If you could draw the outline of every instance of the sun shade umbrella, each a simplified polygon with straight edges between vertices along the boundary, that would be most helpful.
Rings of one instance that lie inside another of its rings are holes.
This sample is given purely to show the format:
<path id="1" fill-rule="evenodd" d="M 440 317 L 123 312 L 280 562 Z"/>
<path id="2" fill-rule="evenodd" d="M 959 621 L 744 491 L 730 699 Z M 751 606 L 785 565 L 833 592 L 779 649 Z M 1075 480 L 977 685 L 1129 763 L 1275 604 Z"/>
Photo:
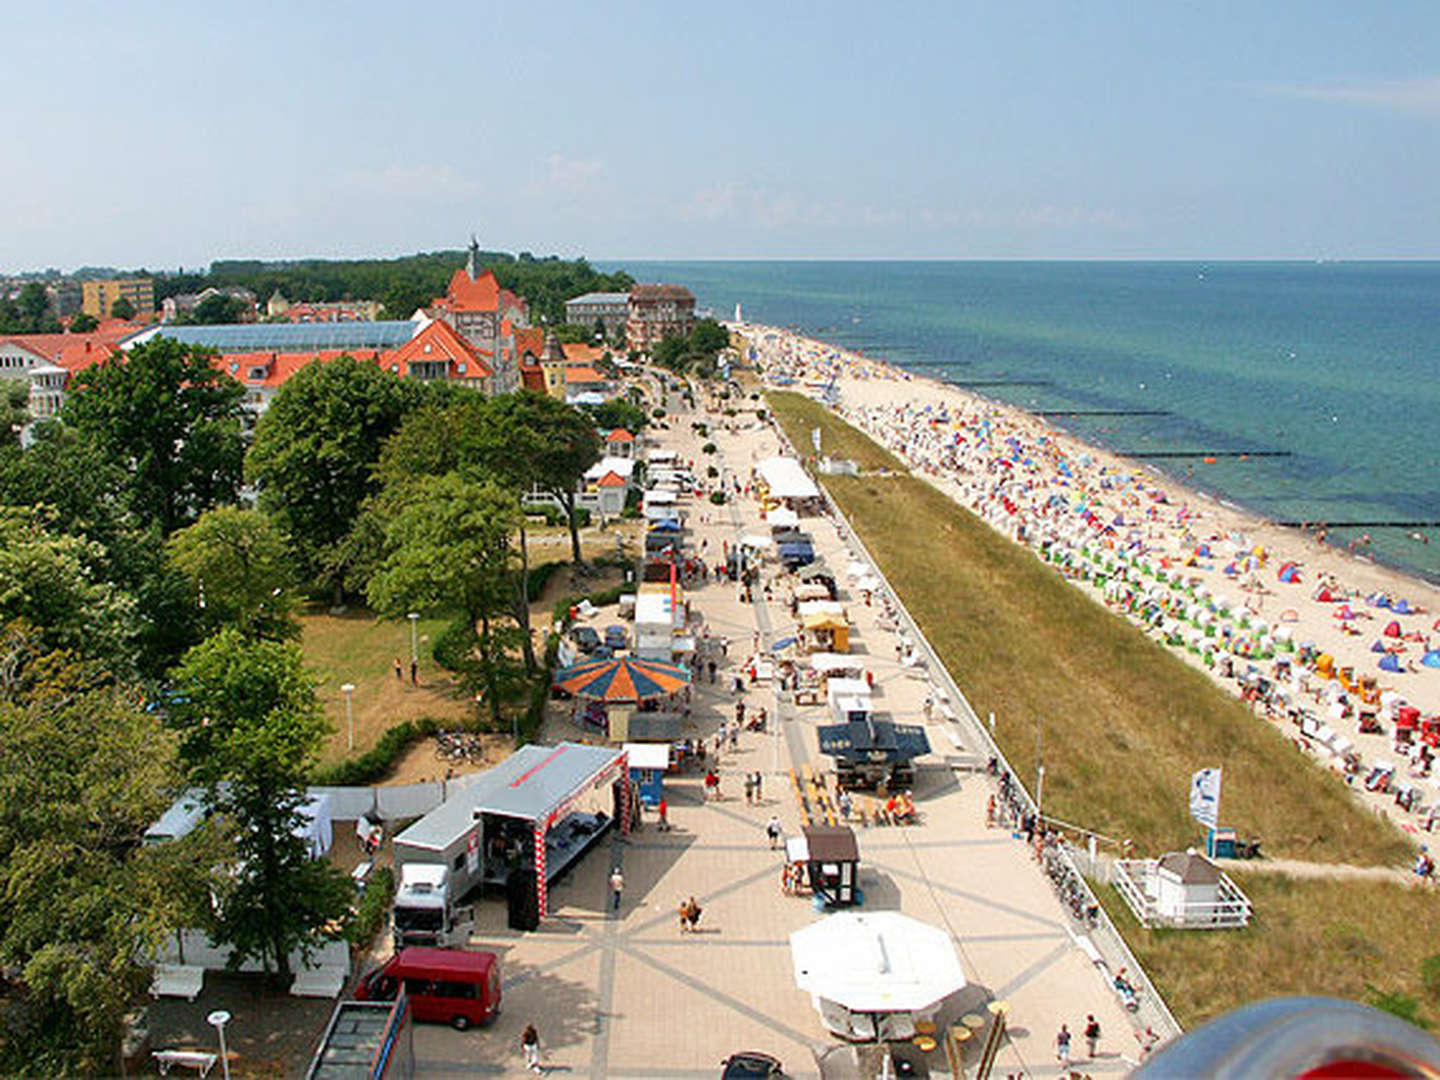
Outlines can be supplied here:
<path id="1" fill-rule="evenodd" d="M 950 936 L 944 931 L 894 912 L 846 913 L 836 913 L 789 935 L 796 985 L 818 999 L 829 1001 L 857 1013 L 922 1012 L 967 985 Z"/>
<path id="2" fill-rule="evenodd" d="M 554 681 L 556 688 L 576 696 L 611 702 L 639 701 L 663 696 L 677 692 L 690 682 L 689 674 L 679 665 L 631 657 L 582 661 L 557 672 Z"/>

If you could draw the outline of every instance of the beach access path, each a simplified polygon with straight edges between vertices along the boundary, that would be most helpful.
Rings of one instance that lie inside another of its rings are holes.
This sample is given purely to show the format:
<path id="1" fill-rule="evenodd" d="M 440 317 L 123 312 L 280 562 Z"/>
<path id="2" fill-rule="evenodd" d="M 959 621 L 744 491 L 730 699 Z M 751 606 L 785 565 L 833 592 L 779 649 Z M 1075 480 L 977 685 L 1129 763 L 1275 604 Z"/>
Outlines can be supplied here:
<path id="1" fill-rule="evenodd" d="M 792 1077 L 843 1075 L 848 1048 L 826 1032 L 807 994 L 795 988 L 788 935 L 819 918 L 806 900 L 781 893 L 782 853 L 770 850 L 763 829 L 773 813 L 791 835 L 801 824 L 789 770 L 828 771 L 813 729 L 827 720 L 822 707 L 797 707 L 764 682 L 744 692 L 748 712 L 763 705 L 771 719 L 768 733 L 744 732 L 720 757 L 721 799 L 705 799 L 699 773 L 666 778 L 670 832 L 659 832 L 652 814 L 628 841 L 590 855 L 551 892 L 552 914 L 534 934 L 507 929 L 503 903 L 481 903 L 475 945 L 500 951 L 505 972 L 504 1011 L 492 1028 L 478 1036 L 426 1025 L 416 1027 L 417 1070 L 423 1075 L 522 1075 L 519 1037 L 527 1022 L 538 1026 L 544 1063 L 573 1077 L 713 1078 L 723 1057 L 745 1048 L 772 1053 Z M 997 1073 L 1047 1074 L 1055 1068 L 1053 1037 L 1062 1022 L 1079 1031 L 1092 1013 L 1104 1029 L 1099 1058 L 1084 1067 L 1094 1076 L 1126 1074 L 1136 1058 L 1134 1022 L 1076 936 L 1076 925 L 1021 839 L 986 825 L 986 804 L 996 786 L 984 772 L 952 772 L 942 759 L 954 750 L 938 713 L 928 726 L 935 754 L 920 761 L 914 795 L 921 823 L 907 827 L 857 827 L 866 910 L 895 910 L 950 932 L 970 985 L 948 1005 L 948 1019 L 983 1013 L 990 999 L 1009 1002 L 1009 1035 L 996 1064 Z M 697 734 L 708 738 L 735 713 L 730 677 L 749 655 L 758 634 L 763 648 L 791 632 L 784 581 L 744 604 L 735 585 L 712 580 L 686 591 L 711 638 L 729 638 L 728 656 L 713 683 L 697 680 L 692 707 Z M 713 463 L 744 486 L 753 464 L 780 448 L 777 433 L 746 415 L 730 425 L 721 415 L 689 411 L 672 393 L 667 402 L 669 430 L 651 434 L 705 474 L 704 441 L 717 443 Z M 876 708 L 901 721 L 923 723 L 923 700 L 935 687 L 896 660 L 895 634 L 880 625 L 880 610 L 842 591 L 854 628 L 851 648 L 874 674 Z M 721 507 L 689 499 L 690 549 L 713 563 L 744 534 L 769 532 L 752 497 Z M 842 574 L 851 555 L 829 518 L 802 518 L 819 554 Z M 704 908 L 699 934 L 679 933 L 676 911 L 692 894 Z M 542 740 L 580 737 L 563 708 L 554 710 Z M 619 914 L 606 911 L 611 866 L 622 865 L 626 885 Z M 742 776 L 762 773 L 763 798 L 747 805 Z M 932 1076 L 951 1075 L 940 1050 L 922 1056 Z M 708 440 L 689 429 L 694 419 L 710 424 Z M 596 614 L 595 624 L 617 621 L 613 607 Z M 964 1058 L 974 1068 L 978 1044 Z"/>

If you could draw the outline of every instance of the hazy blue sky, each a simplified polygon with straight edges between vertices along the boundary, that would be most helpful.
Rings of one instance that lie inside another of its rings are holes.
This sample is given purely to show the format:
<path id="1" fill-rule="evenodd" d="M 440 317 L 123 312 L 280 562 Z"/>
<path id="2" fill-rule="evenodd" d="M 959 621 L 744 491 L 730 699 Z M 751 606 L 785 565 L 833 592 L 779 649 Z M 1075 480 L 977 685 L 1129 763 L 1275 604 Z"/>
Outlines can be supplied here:
<path id="1" fill-rule="evenodd" d="M 607 257 L 1111 257 L 1440 256 L 1440 2 L 1181 2 L 801 3 L 363 3 L 8 4 L 0 18 L 4 163 L 0 192 L 0 268 L 202 264 L 216 257 L 389 254 L 462 246 L 473 229 L 486 247 Z"/>

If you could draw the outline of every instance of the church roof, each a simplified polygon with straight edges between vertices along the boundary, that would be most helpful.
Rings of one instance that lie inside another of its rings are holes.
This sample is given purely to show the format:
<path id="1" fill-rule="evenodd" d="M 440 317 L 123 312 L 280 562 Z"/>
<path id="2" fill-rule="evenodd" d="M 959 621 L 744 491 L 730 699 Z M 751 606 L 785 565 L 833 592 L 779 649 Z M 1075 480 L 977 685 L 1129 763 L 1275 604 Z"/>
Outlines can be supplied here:
<path id="1" fill-rule="evenodd" d="M 495 312 L 499 310 L 501 290 L 492 271 L 487 270 L 472 279 L 466 269 L 459 269 L 453 274 L 447 290 L 446 299 L 448 308 L 455 312 Z"/>

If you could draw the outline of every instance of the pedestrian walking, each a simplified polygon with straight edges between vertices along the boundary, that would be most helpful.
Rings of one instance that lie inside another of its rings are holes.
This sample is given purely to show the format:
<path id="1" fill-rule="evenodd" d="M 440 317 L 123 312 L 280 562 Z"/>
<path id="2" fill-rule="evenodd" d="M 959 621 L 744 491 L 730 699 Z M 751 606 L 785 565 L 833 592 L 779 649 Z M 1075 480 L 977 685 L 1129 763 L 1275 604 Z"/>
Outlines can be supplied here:
<path id="1" fill-rule="evenodd" d="M 754 774 L 753 779 L 754 785 L 755 801 L 758 806 L 761 803 L 762 795 L 762 774 L 757 770 Z"/>
<path id="2" fill-rule="evenodd" d="M 708 661 L 708 669 L 709 681 L 712 685 L 716 683 L 717 665 L 715 660 L 712 659 Z"/>
<path id="3" fill-rule="evenodd" d="M 413 686 L 418 686 L 418 662 L 412 658 L 410 665 L 410 679 Z"/>
<path id="4" fill-rule="evenodd" d="M 521 1044 L 527 1069 L 538 1073 L 543 1071 L 539 1058 L 539 1041 L 538 1032 L 533 1024 L 528 1024 L 522 1033 Z"/>
<path id="5" fill-rule="evenodd" d="M 1063 1069 L 1068 1069 L 1070 1065 L 1070 1053 L 1071 1035 L 1066 1025 L 1062 1023 L 1061 1027 L 1055 1039 L 1056 1052 L 1057 1058 Z"/>
<path id="6" fill-rule="evenodd" d="M 738 750 L 738 737 L 742 724 L 738 722 L 730 727 L 728 739 L 731 750 Z"/>
<path id="7" fill-rule="evenodd" d="M 1101 1034 L 1101 1028 L 1099 1023 L 1093 1015 L 1087 1015 L 1087 1025 L 1084 1031 L 1088 1052 L 1088 1057 L 1093 1060 L 1096 1056 L 1098 1044 Z"/>
<path id="8" fill-rule="evenodd" d="M 613 899 L 613 910 L 619 912 L 624 884 L 623 875 L 619 866 L 615 866 L 609 879 L 609 883 Z"/>
<path id="9" fill-rule="evenodd" d="M 782 833 L 782 826 L 777 816 L 772 815 L 766 826 L 766 833 L 769 840 L 769 846 L 773 851 L 776 847 Z"/>
<path id="10" fill-rule="evenodd" d="M 753 777 L 747 773 L 745 779 L 745 783 L 744 787 L 745 793 L 745 798 L 748 805 L 754 802 L 754 786 Z"/>
<path id="11" fill-rule="evenodd" d="M 401 659 L 397 656 L 394 660 L 393 668 L 395 676 L 397 680 L 403 682 L 403 672 Z"/>
<path id="12" fill-rule="evenodd" d="M 657 807 L 658 817 L 658 823 L 657 827 L 659 831 L 669 831 L 670 827 L 668 820 L 668 801 L 662 797 L 659 802 Z"/>

